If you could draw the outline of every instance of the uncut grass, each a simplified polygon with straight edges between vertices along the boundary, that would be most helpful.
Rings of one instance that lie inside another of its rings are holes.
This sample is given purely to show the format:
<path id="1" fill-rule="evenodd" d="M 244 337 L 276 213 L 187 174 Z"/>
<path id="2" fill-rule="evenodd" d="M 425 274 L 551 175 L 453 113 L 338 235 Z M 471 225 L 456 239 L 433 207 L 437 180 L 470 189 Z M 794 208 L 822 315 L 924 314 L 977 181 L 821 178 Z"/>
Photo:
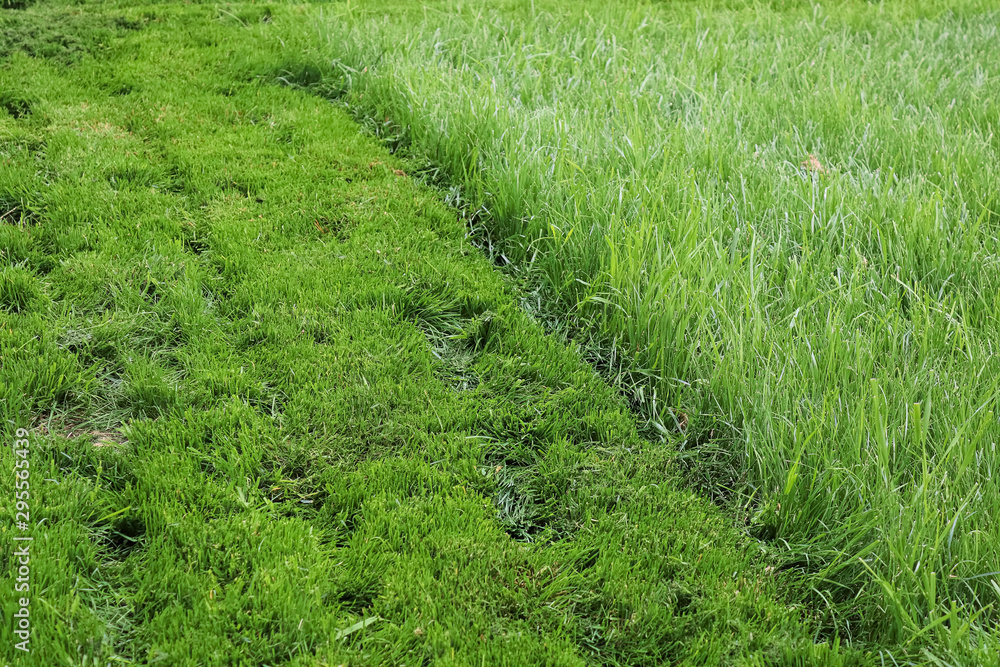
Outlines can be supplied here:
<path id="1" fill-rule="evenodd" d="M 996 260 L 1000 150 L 996 124 L 1000 77 L 996 3 L 700 3 L 660 4 L 532 2 L 340 5 L 318 20 L 317 64 L 332 63 L 321 91 L 338 97 L 386 138 L 448 171 L 469 212 L 484 217 L 514 265 L 531 266 L 580 324 L 616 341 L 637 370 L 648 372 L 660 422 L 670 428 L 690 416 L 685 448 L 730 452 L 742 467 L 717 483 L 754 488 L 752 528 L 807 577 L 809 595 L 840 635 L 922 660 L 992 663 L 998 651 L 1000 545 L 996 400 L 999 272 Z"/>
<path id="2" fill-rule="evenodd" d="M 31 428 L 32 654 L 17 653 L 8 623 L 1 630 L 4 659 L 14 664 L 614 664 L 852 664 L 861 659 L 815 639 L 805 611 L 779 602 L 783 579 L 731 527 L 722 514 L 678 482 L 672 446 L 642 440 L 623 401 L 569 348 L 517 309 L 518 294 L 467 241 L 464 221 L 403 172 L 408 168 L 322 99 L 276 83 L 274 73 L 296 67 L 277 29 L 304 30 L 301 15 L 251 5 L 60 8 L 42 3 L 4 20 L 56 27 L 67 33 L 46 51 L 20 46 L 5 54 L 0 84 L 12 102 L 0 116 L 0 198 L 7 213 L 0 225 L 0 407 L 5 439 L 18 427 Z M 14 613 L 11 522 L 0 540 L 4 613 Z M 13 466 L 11 450 L 3 449 L 2 466 Z"/>

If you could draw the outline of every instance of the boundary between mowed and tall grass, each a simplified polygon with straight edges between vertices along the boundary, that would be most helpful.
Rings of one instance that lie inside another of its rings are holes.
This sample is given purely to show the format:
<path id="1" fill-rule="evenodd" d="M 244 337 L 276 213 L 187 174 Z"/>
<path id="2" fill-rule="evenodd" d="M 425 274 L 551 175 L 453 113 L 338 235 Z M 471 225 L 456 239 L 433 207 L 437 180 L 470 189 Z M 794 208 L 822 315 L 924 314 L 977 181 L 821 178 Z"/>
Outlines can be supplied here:
<path id="1" fill-rule="evenodd" d="M 320 38 L 296 43 L 311 55 L 289 63 L 285 77 L 348 105 L 369 128 L 396 147 L 449 173 L 445 195 L 488 226 L 521 273 L 550 285 L 558 325 L 591 341 L 590 325 L 572 326 L 582 302 L 610 341 L 629 339 L 627 349 L 596 343 L 612 359 L 645 358 L 619 377 L 657 425 L 686 434 L 696 456 L 681 459 L 717 500 L 731 496 L 762 538 L 819 586 L 811 600 L 845 631 L 934 660 L 987 660 L 992 653 L 994 534 L 988 519 L 996 491 L 988 481 L 995 387 L 960 356 L 992 369 L 989 348 L 996 332 L 988 288 L 997 284 L 991 248 L 995 137 L 989 133 L 989 99 L 973 93 L 993 84 L 995 6 L 974 0 L 951 5 L 906 3 L 858 7 L 833 4 L 716 2 L 702 13 L 696 5 L 625 7 L 616 3 L 511 3 L 500 8 L 407 5 L 343 6 L 318 21 Z M 618 215 L 593 238 L 573 223 L 574 206 L 596 220 L 602 204 Z M 721 85 L 698 90 L 696 79 L 659 56 L 680 53 L 677 63 L 707 70 Z M 596 82 L 581 44 L 623 67 Z M 573 107 L 583 98 L 560 88 L 574 66 L 573 86 L 595 91 L 591 112 Z M 753 113 L 727 113 L 728 86 L 760 108 Z M 788 284 L 803 303 L 765 299 Z M 696 405 L 652 406 L 672 395 L 694 397 Z M 913 48 L 927 55 L 925 70 L 905 67 Z M 749 481 L 758 486 L 759 507 L 746 501 Z M 774 41 L 781 40 L 784 68 L 775 69 Z M 642 190 L 664 174 L 671 189 Z M 611 89 L 616 82 L 636 89 L 619 99 Z M 660 214 L 677 223 L 677 229 L 656 229 Z M 756 201 L 774 225 L 756 224 Z M 671 219 L 671 204 L 689 208 L 690 214 Z M 677 169 L 676 155 L 687 155 L 695 167 Z M 676 49 L 655 49 L 650 33 Z M 739 359 L 764 358 L 759 369 Z M 756 145 L 744 136 L 772 136 Z M 739 428 L 741 417 L 759 429 Z M 963 75 L 951 75 L 958 58 Z"/>
<path id="2" fill-rule="evenodd" d="M 716 509 L 678 484 L 672 447 L 641 438 L 624 404 L 561 337 L 549 336 L 518 307 L 522 294 L 468 244 L 464 224 L 435 191 L 413 184 L 398 161 L 322 99 L 277 85 L 294 47 L 269 38 L 283 14 L 266 6 L 130 5 L 121 10 L 39 5 L 16 18 L 41 45 L 18 42 L 0 74 L 19 100 L 2 118 L 0 191 L 18 215 L 0 228 L 3 257 L 2 406 L 6 420 L 32 426 L 33 526 L 32 585 L 44 592 L 32 609 L 33 658 L 38 664 L 172 661 L 198 664 L 505 663 L 853 664 L 853 653 L 809 632 L 807 612 L 781 599 L 781 579 Z M 285 10 L 307 39 L 304 17 Z M 10 563 L 10 540 L 0 545 Z"/>

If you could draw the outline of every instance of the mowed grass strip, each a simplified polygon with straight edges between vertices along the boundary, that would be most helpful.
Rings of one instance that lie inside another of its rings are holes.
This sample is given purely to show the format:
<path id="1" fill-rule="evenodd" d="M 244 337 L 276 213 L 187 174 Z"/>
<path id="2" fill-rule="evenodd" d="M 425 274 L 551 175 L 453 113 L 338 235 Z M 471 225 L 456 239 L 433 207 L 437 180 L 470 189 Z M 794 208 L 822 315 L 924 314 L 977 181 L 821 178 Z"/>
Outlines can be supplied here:
<path id="1" fill-rule="evenodd" d="M 885 650 L 894 660 L 993 665 L 1000 654 L 1000 502 L 997 407 L 1000 273 L 997 263 L 1000 65 L 997 3 L 979 0 L 948 2 L 565 2 L 391 2 L 339 5 L 319 16 L 313 64 L 328 71 L 317 91 L 337 98 L 383 137 L 447 173 L 469 212 L 488 226 L 500 251 L 558 300 L 582 339 L 600 339 L 608 357 L 626 360 L 625 385 L 652 420 L 681 438 L 691 481 L 745 513 L 749 528 L 775 557 L 803 574 L 803 593 L 831 630 L 852 643 Z"/>
<path id="2" fill-rule="evenodd" d="M 0 71 L 5 111 L 0 112 L 0 409 L 5 443 L 19 427 L 31 430 L 31 654 L 17 652 L 9 621 L 0 630 L 3 660 L 26 665 L 135 664 L 207 665 L 438 664 L 847 664 L 855 661 L 828 643 L 816 643 L 804 611 L 780 603 L 783 580 L 710 504 L 679 486 L 670 445 L 642 440 L 623 401 L 582 362 L 576 349 L 548 336 L 517 307 L 519 295 L 466 240 L 466 224 L 350 119 L 325 101 L 258 75 L 288 70 L 288 48 L 267 37 L 274 23 L 302 20 L 258 6 L 149 6 L 123 10 L 40 6 L 4 16 L 5 26 L 56 26 L 63 37 L 9 47 Z M 16 609 L 12 503 L 4 503 L 8 520 L 0 530 L 0 586 L 5 619 Z M 0 467 L 13 469 L 11 447 L 2 448 Z M 2 494 L 13 498 L 12 475 L 3 474 Z"/>

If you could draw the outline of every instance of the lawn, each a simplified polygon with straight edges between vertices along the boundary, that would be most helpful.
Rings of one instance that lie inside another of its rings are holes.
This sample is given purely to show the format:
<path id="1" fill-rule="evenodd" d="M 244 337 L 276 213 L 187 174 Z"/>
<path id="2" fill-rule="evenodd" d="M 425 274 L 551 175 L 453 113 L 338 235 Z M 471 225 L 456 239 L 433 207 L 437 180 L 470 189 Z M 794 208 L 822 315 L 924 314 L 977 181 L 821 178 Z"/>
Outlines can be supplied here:
<path id="1" fill-rule="evenodd" d="M 995 664 L 1000 654 L 1000 502 L 997 403 L 1000 373 L 1000 268 L 997 252 L 1000 217 L 1000 6 L 995 2 L 720 1 L 652 3 L 543 0 L 414 2 L 400 1 L 331 5 L 300 44 L 320 80 L 295 79 L 346 107 L 392 147 L 438 169 L 454 203 L 489 230 L 494 254 L 539 291 L 632 404 L 641 422 L 677 441 L 685 480 L 725 507 L 781 566 L 801 574 L 800 600 L 816 615 L 825 634 L 883 654 L 881 659 L 949 664 Z"/>
<path id="2" fill-rule="evenodd" d="M 6 520 L 0 530 L 1 652 L 5 665 L 631 664 L 842 665 L 874 661 L 870 646 L 844 647 L 838 630 L 803 593 L 802 573 L 745 531 L 741 514 L 712 503 L 678 461 L 687 435 L 647 417 L 619 381 L 642 358 L 614 361 L 599 329 L 590 340 L 534 269 L 498 271 L 490 238 L 509 246 L 508 219 L 446 205 L 457 200 L 419 151 L 394 153 L 319 93 L 368 95 L 361 87 L 344 89 L 343 68 L 331 68 L 318 27 L 354 29 L 349 19 L 330 19 L 352 6 L 42 3 L 0 9 L 0 404 L 4 470 L 2 486 Z M 22 609 L 29 615 L 27 639 L 14 633 Z M 691 410 L 692 431 L 706 418 Z"/>

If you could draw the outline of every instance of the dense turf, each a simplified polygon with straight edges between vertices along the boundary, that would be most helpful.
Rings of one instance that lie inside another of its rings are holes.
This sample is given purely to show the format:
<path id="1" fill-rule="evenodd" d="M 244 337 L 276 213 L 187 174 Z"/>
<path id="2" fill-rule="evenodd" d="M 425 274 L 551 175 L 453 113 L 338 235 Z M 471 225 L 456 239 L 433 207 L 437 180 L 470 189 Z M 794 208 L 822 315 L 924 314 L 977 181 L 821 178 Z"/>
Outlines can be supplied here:
<path id="1" fill-rule="evenodd" d="M 994 662 L 1000 652 L 1000 544 L 997 413 L 1000 270 L 997 262 L 1000 68 L 1000 9 L 995 2 L 689 2 L 663 3 L 526 1 L 504 2 L 394 2 L 337 5 L 318 20 L 315 66 L 329 70 L 316 90 L 343 100 L 383 136 L 445 168 L 471 212 L 482 216 L 515 266 L 529 265 L 585 331 L 615 342 L 639 373 L 651 419 L 683 436 L 695 471 L 717 494 L 751 508 L 755 534 L 770 541 L 769 549 L 808 577 L 805 593 L 833 631 L 862 645 L 887 648 L 894 656 L 970 664 Z"/>
<path id="2" fill-rule="evenodd" d="M 522 296 L 466 239 L 466 222 L 405 173 L 414 166 L 392 157 L 328 101 L 279 83 L 319 76 L 286 35 L 311 38 L 308 12 L 251 6 L 56 7 L 44 4 L 3 14 L 0 133 L 0 407 L 5 443 L 22 427 L 31 430 L 31 654 L 15 651 L 9 616 L 16 608 L 13 521 L 0 528 L 3 660 L 31 665 L 222 664 L 840 664 L 850 662 L 805 610 L 784 603 L 784 577 L 706 500 L 681 487 L 671 444 L 642 439 L 623 401 L 564 341 L 549 335 L 518 307 Z M 12 521 L 13 477 L 5 473 L 1 489 Z M 9 471 L 15 456 L 5 445 L 0 462 Z"/>

